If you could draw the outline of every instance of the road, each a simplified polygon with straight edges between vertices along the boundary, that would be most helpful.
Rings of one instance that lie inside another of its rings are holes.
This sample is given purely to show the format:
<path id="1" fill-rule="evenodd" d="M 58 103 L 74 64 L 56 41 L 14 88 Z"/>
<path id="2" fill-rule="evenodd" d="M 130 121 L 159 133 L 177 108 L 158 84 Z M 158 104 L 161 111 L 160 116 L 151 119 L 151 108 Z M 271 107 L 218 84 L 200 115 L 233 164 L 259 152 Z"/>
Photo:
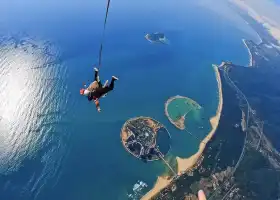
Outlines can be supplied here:
<path id="1" fill-rule="evenodd" d="M 226 65 L 224 65 L 222 69 L 223 69 L 223 75 L 228 84 L 236 91 L 238 95 L 241 100 L 245 100 L 245 101 L 247 105 L 247 109 L 245 133 L 244 145 L 243 146 L 242 152 L 237 163 L 234 168 L 233 173 L 234 175 L 234 173 L 240 164 L 244 156 L 246 147 L 246 143 L 248 138 L 248 127 L 249 123 L 250 115 L 252 112 L 252 110 L 248 101 L 246 97 L 243 93 L 234 83 L 231 79 L 228 74 L 229 67 Z"/>
<path id="2" fill-rule="evenodd" d="M 248 101 L 246 97 L 243 93 L 234 83 L 231 79 L 228 74 L 229 66 L 225 65 L 227 64 L 221 64 L 219 68 L 223 70 L 223 76 L 224 78 L 227 82 L 237 93 L 240 99 L 245 101 L 247 106 L 246 124 L 245 131 L 245 137 L 243 146 L 242 151 L 238 160 L 232 172 L 232 177 L 235 172 L 236 170 L 239 166 L 245 154 L 246 146 L 248 138 L 248 127 L 249 123 L 250 115 L 252 112 L 252 110 Z M 211 200 L 215 195 L 218 191 L 217 189 L 209 198 L 209 200 Z M 218 188 L 221 188 L 225 186 L 226 182 L 225 182 Z M 226 193 L 226 195 L 224 195 L 223 200 L 227 195 L 229 193 Z M 231 190 L 233 188 L 232 186 Z M 231 178 L 230 176 L 229 179 Z"/>
<path id="3" fill-rule="evenodd" d="M 159 156 L 169 168 L 174 175 L 174 177 L 177 177 L 177 174 L 169 164 L 164 158 L 164 156 L 160 151 L 158 148 L 155 148 L 157 151 L 159 155 Z"/>
<path id="4" fill-rule="evenodd" d="M 250 142 L 248 136 L 248 129 L 250 126 L 250 124 L 255 125 L 257 130 L 254 131 L 254 133 L 258 134 L 259 138 L 259 140 L 256 146 L 256 151 L 261 151 L 260 148 L 260 144 L 264 144 L 266 147 L 265 149 L 276 154 L 280 157 L 280 154 L 272 145 L 268 140 L 264 134 L 263 131 L 263 126 L 257 118 L 246 97 L 242 91 L 237 87 L 230 77 L 228 73 L 230 68 L 231 68 L 230 64 L 223 63 L 223 64 L 218 67 L 223 71 L 223 76 L 224 78 L 231 87 L 231 88 L 235 90 L 237 94 L 241 101 L 243 101 L 242 100 L 246 102 L 247 110 L 247 115 L 245 129 L 245 136 L 243 148 L 238 161 L 236 164 L 232 173 L 232 177 L 239 166 L 244 157 L 244 155 L 246 151 L 246 144 L 250 144 Z M 222 199 L 225 199 L 230 193 L 234 187 L 236 185 L 233 185 L 228 192 L 224 195 Z M 209 200 L 210 200 L 215 197 L 215 193 L 216 195 L 218 191 L 217 189 L 210 197 Z M 220 188 L 224 187 L 226 182 L 225 182 L 218 188 Z"/>

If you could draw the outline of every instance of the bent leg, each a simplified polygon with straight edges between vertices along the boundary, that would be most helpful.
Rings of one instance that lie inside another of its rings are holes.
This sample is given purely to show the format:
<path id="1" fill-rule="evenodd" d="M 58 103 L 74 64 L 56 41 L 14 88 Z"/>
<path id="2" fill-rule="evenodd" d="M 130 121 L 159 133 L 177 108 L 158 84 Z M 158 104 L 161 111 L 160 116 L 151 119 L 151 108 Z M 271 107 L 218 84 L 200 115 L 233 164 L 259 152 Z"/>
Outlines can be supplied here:
<path id="1" fill-rule="evenodd" d="M 99 80 L 99 73 L 96 67 L 95 69 L 94 80 L 98 82 Z"/>
<path id="2" fill-rule="evenodd" d="M 114 89 L 114 85 L 115 79 L 112 79 L 109 86 L 106 86 L 100 89 L 102 95 L 101 96 L 105 95 L 106 94 Z"/>
<path id="3" fill-rule="evenodd" d="M 112 77 L 110 85 L 108 86 L 109 90 L 110 91 L 114 89 L 114 82 L 117 80 L 113 78 Z"/>
<path id="4" fill-rule="evenodd" d="M 112 77 L 112 78 L 111 82 L 109 86 L 101 87 L 103 88 L 98 88 L 96 91 L 97 94 L 98 92 L 98 98 L 105 95 L 109 92 L 113 90 L 114 88 L 114 82 L 117 80 L 116 77 Z"/>
<path id="5" fill-rule="evenodd" d="M 102 84 L 99 77 L 99 72 L 97 68 L 93 68 L 95 69 L 95 73 L 94 80 L 97 81 L 97 82 L 100 88 L 101 86 L 102 88 Z"/>

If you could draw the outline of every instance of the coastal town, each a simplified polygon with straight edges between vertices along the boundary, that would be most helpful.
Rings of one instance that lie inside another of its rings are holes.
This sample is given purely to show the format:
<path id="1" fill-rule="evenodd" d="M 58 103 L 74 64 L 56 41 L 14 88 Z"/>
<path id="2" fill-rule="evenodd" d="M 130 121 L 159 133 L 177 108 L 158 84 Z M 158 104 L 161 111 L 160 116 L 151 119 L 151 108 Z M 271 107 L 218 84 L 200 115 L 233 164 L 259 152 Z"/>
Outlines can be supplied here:
<path id="1" fill-rule="evenodd" d="M 148 117 L 138 117 L 129 120 L 124 124 L 121 132 L 121 138 L 123 145 L 127 151 L 137 158 L 143 160 L 144 162 L 149 161 L 157 160 L 164 156 L 160 150 L 156 140 L 158 131 L 159 129 L 163 129 L 167 134 L 169 134 L 167 130 L 160 123 L 153 119 Z"/>

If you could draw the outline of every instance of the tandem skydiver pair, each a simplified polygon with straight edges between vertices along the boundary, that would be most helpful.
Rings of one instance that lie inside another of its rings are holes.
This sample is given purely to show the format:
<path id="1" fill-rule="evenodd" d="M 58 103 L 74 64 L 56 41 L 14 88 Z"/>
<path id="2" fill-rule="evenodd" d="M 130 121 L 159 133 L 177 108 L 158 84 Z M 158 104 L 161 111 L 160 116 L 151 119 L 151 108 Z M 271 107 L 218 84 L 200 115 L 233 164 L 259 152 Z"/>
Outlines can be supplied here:
<path id="1" fill-rule="evenodd" d="M 95 104 L 98 112 L 101 112 L 100 104 L 99 103 L 99 99 L 106 96 L 108 92 L 112 91 L 114 88 L 114 84 L 116 80 L 118 80 L 119 79 L 115 76 L 112 76 L 112 78 L 110 83 L 108 86 L 108 80 L 106 81 L 104 85 L 103 86 L 101 80 L 100 82 L 99 74 L 99 70 L 96 68 L 94 68 L 95 73 L 94 80 L 87 88 L 85 84 L 83 89 L 82 87 L 80 90 L 80 94 L 84 96 L 87 96 L 89 101 L 93 101 Z"/>

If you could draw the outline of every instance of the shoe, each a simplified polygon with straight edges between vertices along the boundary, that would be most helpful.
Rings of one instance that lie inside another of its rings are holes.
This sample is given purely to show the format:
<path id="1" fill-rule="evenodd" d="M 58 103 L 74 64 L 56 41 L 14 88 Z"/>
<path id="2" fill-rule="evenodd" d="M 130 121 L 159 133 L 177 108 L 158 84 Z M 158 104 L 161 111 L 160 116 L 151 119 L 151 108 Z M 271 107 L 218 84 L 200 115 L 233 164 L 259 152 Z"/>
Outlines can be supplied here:
<path id="1" fill-rule="evenodd" d="M 98 68 L 94 67 L 94 69 L 97 73 L 98 72 Z"/>
<path id="2" fill-rule="evenodd" d="M 119 80 L 116 76 L 112 76 L 112 79 L 115 80 Z"/>

